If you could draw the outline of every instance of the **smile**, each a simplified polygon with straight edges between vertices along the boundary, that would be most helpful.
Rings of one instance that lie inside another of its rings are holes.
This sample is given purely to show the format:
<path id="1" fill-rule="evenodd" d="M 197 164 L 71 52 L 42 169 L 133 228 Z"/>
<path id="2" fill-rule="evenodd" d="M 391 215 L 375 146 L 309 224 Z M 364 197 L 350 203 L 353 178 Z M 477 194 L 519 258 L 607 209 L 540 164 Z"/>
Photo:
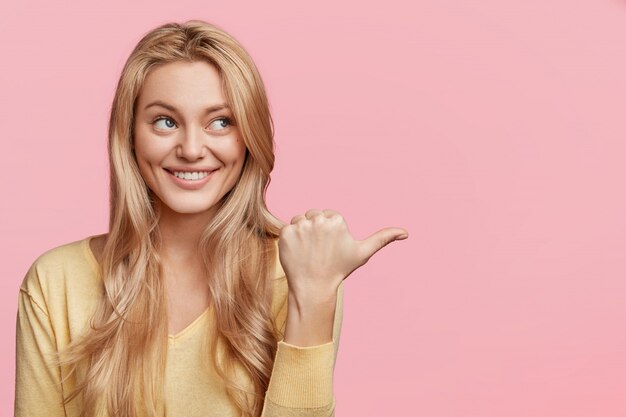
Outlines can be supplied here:
<path id="1" fill-rule="evenodd" d="M 210 174 L 210 171 L 185 172 L 177 171 L 170 171 L 174 174 L 173 175 L 180 179 L 189 181 L 193 181 L 200 180 L 204 178 Z"/>
<path id="2" fill-rule="evenodd" d="M 176 186 L 186 190 L 198 190 L 204 187 L 213 177 L 215 172 L 220 169 L 211 170 L 191 171 L 185 171 L 165 169 L 165 171 Z"/>

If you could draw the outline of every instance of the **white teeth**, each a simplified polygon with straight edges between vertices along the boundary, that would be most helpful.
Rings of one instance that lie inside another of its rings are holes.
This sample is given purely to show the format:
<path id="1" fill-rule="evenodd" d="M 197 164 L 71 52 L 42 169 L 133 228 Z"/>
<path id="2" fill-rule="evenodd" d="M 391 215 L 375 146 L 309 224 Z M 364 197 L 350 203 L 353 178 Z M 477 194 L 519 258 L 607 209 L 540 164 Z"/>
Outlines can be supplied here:
<path id="1" fill-rule="evenodd" d="M 209 175 L 209 172 L 205 171 L 201 172 L 183 172 L 173 171 L 173 173 L 176 177 L 181 179 L 194 181 L 195 180 L 200 180 L 204 178 L 208 175 Z"/>

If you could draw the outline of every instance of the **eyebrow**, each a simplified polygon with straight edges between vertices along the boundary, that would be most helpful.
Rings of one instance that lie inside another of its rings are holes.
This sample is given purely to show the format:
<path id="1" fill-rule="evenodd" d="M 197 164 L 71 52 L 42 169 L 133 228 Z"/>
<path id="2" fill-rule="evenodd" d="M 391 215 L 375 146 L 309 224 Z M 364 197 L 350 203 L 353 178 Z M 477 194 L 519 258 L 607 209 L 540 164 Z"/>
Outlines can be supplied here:
<path id="1" fill-rule="evenodd" d="M 145 106 L 144 111 L 151 107 L 156 106 L 160 106 L 169 110 L 173 112 L 179 112 L 175 107 L 160 100 L 156 100 Z M 209 114 L 223 109 L 231 109 L 226 103 L 220 103 L 222 104 L 217 104 L 209 107 L 205 109 L 205 114 Z"/>

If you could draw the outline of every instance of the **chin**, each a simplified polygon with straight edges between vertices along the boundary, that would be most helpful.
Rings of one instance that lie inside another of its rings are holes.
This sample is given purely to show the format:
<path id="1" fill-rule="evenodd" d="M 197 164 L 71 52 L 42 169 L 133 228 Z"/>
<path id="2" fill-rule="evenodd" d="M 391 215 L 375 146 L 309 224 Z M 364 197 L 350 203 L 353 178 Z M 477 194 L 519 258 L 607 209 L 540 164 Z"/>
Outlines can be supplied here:
<path id="1" fill-rule="evenodd" d="M 206 213 L 212 210 L 215 206 L 197 205 L 181 205 L 176 207 L 170 207 L 171 210 L 179 214 L 197 214 Z"/>
<path id="2" fill-rule="evenodd" d="M 190 214 L 188 215 L 206 213 L 215 209 L 216 205 L 215 203 L 207 203 L 205 199 L 205 201 L 185 201 L 178 200 L 174 201 L 162 201 L 163 206 L 165 206 L 167 210 L 179 214 Z"/>

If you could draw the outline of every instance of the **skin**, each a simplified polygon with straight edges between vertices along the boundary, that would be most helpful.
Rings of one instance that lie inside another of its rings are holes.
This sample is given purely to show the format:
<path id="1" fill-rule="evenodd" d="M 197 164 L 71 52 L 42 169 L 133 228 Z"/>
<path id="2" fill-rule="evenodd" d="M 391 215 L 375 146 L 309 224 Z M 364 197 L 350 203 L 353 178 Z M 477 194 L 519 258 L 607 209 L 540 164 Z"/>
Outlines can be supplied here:
<path id="1" fill-rule="evenodd" d="M 310 209 L 303 215 L 293 216 L 290 225 L 284 226 L 280 233 L 279 248 L 280 260 L 287 277 L 289 285 L 288 313 L 284 341 L 295 346 L 314 346 L 332 341 L 332 333 L 338 285 L 355 270 L 364 264 L 379 250 L 393 241 L 409 238 L 407 231 L 400 228 L 384 228 L 361 241 L 353 238 L 341 214 L 333 210 L 324 210 Z"/>
<path id="2" fill-rule="evenodd" d="M 228 108 L 207 114 L 206 108 L 226 102 L 217 69 L 205 62 L 175 62 L 156 68 L 148 74 L 137 101 L 134 136 L 135 153 L 141 174 L 154 194 L 162 212 L 159 228 L 164 240 L 162 257 L 168 296 L 169 334 L 176 334 L 201 314 L 208 306 L 209 301 L 202 273 L 198 244 L 202 228 L 215 214 L 216 204 L 235 184 L 242 170 L 246 149 L 237 127 L 223 118 L 233 116 Z M 399 228 L 384 228 L 362 241 L 354 240 L 342 216 L 335 211 L 311 209 L 304 214 L 295 216 L 280 232 L 279 245 L 280 261 L 288 280 L 289 291 L 287 320 L 284 341 L 295 346 L 314 346 L 332 341 L 332 332 L 338 287 L 341 281 L 366 262 L 375 253 L 390 242 L 408 237 L 406 230 Z M 185 190 L 176 185 L 167 169 L 173 166 L 217 169 L 207 183 L 198 190 Z M 97 254 L 101 252 L 106 235 L 92 240 L 92 250 Z M 156 101 L 161 101 L 175 110 L 158 105 L 145 107 Z"/>

